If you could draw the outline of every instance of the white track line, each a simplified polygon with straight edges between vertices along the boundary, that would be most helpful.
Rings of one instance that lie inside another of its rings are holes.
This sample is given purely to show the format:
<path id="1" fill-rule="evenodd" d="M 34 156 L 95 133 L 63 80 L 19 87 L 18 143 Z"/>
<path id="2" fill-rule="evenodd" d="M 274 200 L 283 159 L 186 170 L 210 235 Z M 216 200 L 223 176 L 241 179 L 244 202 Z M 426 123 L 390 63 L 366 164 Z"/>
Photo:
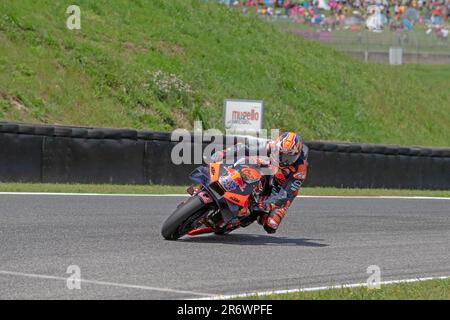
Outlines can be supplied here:
<path id="1" fill-rule="evenodd" d="M 151 291 L 155 291 L 182 294 L 200 296 L 204 297 L 207 296 L 215 296 L 209 293 L 204 293 L 182 290 L 173 289 L 167 288 L 154 287 L 139 285 L 127 284 L 111 282 L 94 280 L 80 279 L 80 283 L 85 283 L 104 286 L 108 286 L 125 288 L 130 289 L 135 289 Z M 67 282 L 68 278 L 38 274 L 25 273 L 9 271 L 4 270 L 0 270 L 0 275 L 13 276 L 32 278 L 63 281 Z"/>
<path id="2" fill-rule="evenodd" d="M 198 299 L 200 300 L 225 300 L 230 299 L 252 297 L 259 296 L 263 296 L 275 294 L 281 294 L 294 293 L 316 291 L 335 289 L 350 288 L 367 287 L 367 283 L 356 283 L 354 284 L 349 284 L 329 286 L 316 287 L 306 288 L 290 289 L 286 290 L 278 290 L 255 292 L 241 293 L 237 294 L 225 295 L 221 295 L 211 296 Z M 429 277 L 409 279 L 400 280 L 382 281 L 381 280 L 380 285 L 384 285 L 406 283 L 410 283 L 423 281 L 434 280 L 439 280 L 450 279 L 450 276 L 441 276 L 439 277 Z"/>
<path id="3" fill-rule="evenodd" d="M 0 192 L 0 195 L 15 195 L 48 196 L 82 196 L 105 197 L 187 197 L 187 194 L 130 194 L 86 193 L 62 193 L 40 192 Z M 417 196 L 330 196 L 300 195 L 296 198 L 323 199 L 403 199 L 407 200 L 411 199 L 420 200 L 450 200 L 450 197 L 439 197 Z"/>
<path id="4" fill-rule="evenodd" d="M 72 193 L 50 192 L 0 192 L 0 195 L 20 195 L 43 196 L 90 196 L 113 197 L 183 197 L 187 197 L 187 194 L 124 194 L 116 193 L 118 194 L 112 193 Z"/>
<path id="5" fill-rule="evenodd" d="M 322 199 L 320 198 L 329 199 L 403 199 L 430 200 L 450 200 L 450 197 L 442 197 L 420 196 L 316 196 L 304 195 L 300 195 L 296 197 L 299 198 L 313 198 Z"/>

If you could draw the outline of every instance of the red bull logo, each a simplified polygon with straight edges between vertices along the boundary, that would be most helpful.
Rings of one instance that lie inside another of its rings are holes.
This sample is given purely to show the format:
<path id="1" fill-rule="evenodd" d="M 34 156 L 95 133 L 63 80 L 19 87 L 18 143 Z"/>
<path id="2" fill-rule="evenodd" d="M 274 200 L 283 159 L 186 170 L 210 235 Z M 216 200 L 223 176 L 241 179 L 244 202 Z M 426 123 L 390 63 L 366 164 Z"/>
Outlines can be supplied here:
<path id="1" fill-rule="evenodd" d="M 227 169 L 228 174 L 231 178 L 236 184 L 240 189 L 242 192 L 244 189 L 244 182 L 239 172 L 231 167 L 225 167 L 226 171 Z"/>

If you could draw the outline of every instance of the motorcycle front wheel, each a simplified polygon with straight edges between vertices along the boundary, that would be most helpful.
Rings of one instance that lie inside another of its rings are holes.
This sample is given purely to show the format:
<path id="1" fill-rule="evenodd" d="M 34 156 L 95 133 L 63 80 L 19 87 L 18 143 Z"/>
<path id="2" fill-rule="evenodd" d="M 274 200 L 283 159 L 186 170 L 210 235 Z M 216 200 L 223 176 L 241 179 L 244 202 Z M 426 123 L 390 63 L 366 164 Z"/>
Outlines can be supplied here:
<path id="1" fill-rule="evenodd" d="M 204 204 L 200 197 L 196 196 L 193 196 L 185 202 L 178 206 L 178 208 L 167 218 L 162 227 L 161 233 L 163 237 L 167 240 L 176 240 L 184 235 L 192 229 L 192 223 L 199 219 L 202 216 L 210 209 L 210 204 Z"/>

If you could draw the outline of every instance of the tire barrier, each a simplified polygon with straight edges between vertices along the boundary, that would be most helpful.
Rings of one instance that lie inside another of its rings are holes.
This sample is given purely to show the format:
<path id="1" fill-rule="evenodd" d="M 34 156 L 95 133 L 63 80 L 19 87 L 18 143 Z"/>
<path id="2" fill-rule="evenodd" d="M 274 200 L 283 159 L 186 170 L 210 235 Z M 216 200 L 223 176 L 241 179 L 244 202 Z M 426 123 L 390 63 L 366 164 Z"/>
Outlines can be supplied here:
<path id="1" fill-rule="evenodd" d="M 172 149 L 179 143 L 171 140 L 171 134 L 166 132 L 80 127 L 55 126 L 0 122 L 0 182 L 88 183 L 143 184 L 184 185 L 189 183 L 188 174 L 198 165 L 188 164 L 175 165 L 171 160 Z M 305 141 L 310 149 L 308 175 L 305 186 L 370 188 L 446 189 L 450 189 L 450 149 L 343 143 L 333 143 L 322 141 Z M 198 144 L 188 142 L 186 146 L 193 156 Z M 203 151 L 208 144 L 204 142 L 201 147 Z M 234 141 L 243 140 L 233 136 Z"/>

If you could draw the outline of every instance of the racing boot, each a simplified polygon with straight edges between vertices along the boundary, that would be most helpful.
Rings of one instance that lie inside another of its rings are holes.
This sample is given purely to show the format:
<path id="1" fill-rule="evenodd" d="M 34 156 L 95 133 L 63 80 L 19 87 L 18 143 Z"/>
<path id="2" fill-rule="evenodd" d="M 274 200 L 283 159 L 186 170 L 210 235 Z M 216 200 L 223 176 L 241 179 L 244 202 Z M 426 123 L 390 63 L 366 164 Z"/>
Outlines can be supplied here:
<path id="1" fill-rule="evenodd" d="M 261 224 L 262 224 L 266 232 L 271 234 L 276 232 L 280 224 L 286 213 L 286 208 L 278 208 L 273 210 L 266 216 L 261 220 Z"/>
<path id="2" fill-rule="evenodd" d="M 239 219 L 233 219 L 232 221 L 222 228 L 214 232 L 217 235 L 225 235 L 238 228 L 239 228 L 241 224 Z"/>

